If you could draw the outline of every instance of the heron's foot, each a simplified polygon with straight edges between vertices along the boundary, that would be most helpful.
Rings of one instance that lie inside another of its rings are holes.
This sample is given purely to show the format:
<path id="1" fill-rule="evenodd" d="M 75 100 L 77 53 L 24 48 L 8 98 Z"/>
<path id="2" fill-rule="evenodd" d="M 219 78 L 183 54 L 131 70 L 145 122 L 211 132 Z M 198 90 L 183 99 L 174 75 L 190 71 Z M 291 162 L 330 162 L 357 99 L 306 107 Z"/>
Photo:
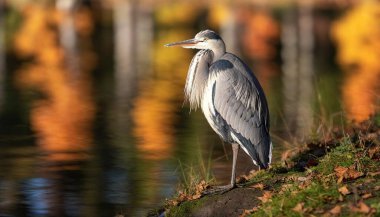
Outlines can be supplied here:
<path id="1" fill-rule="evenodd" d="M 205 190 L 202 192 L 202 196 L 206 195 L 217 194 L 223 194 L 233 189 L 234 188 L 238 186 L 230 184 L 229 185 L 221 186 L 214 186 L 210 188 Z"/>
<path id="2" fill-rule="evenodd" d="M 248 184 L 244 183 L 239 183 L 238 185 L 237 183 L 235 187 L 238 188 L 242 188 L 246 186 Z"/>

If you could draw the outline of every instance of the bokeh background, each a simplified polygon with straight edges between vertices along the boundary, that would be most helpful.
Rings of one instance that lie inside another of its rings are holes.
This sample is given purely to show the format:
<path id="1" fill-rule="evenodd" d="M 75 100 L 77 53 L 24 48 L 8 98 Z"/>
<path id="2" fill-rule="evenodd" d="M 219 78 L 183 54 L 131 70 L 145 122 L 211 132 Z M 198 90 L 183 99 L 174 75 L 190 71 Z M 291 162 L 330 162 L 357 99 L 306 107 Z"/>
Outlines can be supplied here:
<path id="1" fill-rule="evenodd" d="M 113 216 L 120 214 L 127 216 L 144 216 L 149 210 L 162 204 L 175 193 L 179 186 L 185 187 L 203 179 L 227 184 L 230 176 L 231 153 L 229 144 L 223 144 L 207 124 L 200 111 L 190 111 L 184 100 L 183 88 L 188 67 L 195 51 L 178 48 L 165 48 L 164 44 L 193 37 L 198 31 L 212 29 L 220 33 L 227 46 L 227 50 L 241 57 L 252 69 L 263 86 L 269 102 L 271 121 L 271 133 L 274 143 L 274 159 L 277 163 L 285 155 L 300 148 L 306 140 L 322 138 L 333 128 L 365 120 L 379 110 L 380 92 L 380 2 L 373 0 L 273 0 L 228 1 L 114 0 L 0 0 L 0 216 Z M 244 154 L 239 155 L 238 174 L 246 174 L 255 167 Z"/>

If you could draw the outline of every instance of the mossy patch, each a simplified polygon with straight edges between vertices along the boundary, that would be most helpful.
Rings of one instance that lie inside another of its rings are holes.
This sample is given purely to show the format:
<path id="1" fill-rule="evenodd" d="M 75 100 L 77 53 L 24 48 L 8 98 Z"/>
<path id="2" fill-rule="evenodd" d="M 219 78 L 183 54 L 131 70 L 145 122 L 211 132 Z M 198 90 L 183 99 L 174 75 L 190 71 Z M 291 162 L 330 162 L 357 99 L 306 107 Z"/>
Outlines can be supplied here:
<path id="1" fill-rule="evenodd" d="M 374 214 L 380 211 L 380 175 L 379 173 L 380 163 L 379 159 L 371 158 L 369 153 L 371 149 L 377 146 L 379 137 L 373 141 L 364 141 L 360 139 L 354 139 L 361 136 L 352 136 L 346 135 L 340 139 L 339 143 L 333 148 L 326 152 L 325 156 L 320 158 L 317 166 L 306 168 L 306 171 L 299 173 L 290 171 L 286 175 L 287 179 L 281 187 L 274 187 L 273 196 L 270 201 L 262 204 L 257 211 L 249 216 L 301 216 L 314 215 L 316 216 L 328 213 L 334 206 L 340 206 L 340 214 L 347 216 L 366 216 L 370 214 Z M 363 175 L 352 178 L 349 173 L 346 180 L 339 180 L 337 168 L 353 168 L 351 170 Z M 356 207 L 354 206 L 364 199 L 369 211 L 362 207 Z M 343 187 L 349 189 L 346 195 L 338 191 Z M 302 177 L 303 183 L 298 181 L 297 177 Z M 300 157 L 295 158 L 299 161 Z"/>
<path id="2" fill-rule="evenodd" d="M 357 151 L 352 143 L 348 137 L 344 137 L 346 138 L 343 138 L 339 146 L 338 146 L 330 151 L 325 157 L 321 159 L 319 163 L 316 167 L 312 168 L 312 170 L 316 171 L 324 175 L 326 175 L 330 174 L 334 172 L 334 170 L 337 166 L 348 167 L 354 164 L 356 159 L 355 155 Z"/>
<path id="3" fill-rule="evenodd" d="M 331 186 L 325 187 L 322 183 L 314 182 L 305 188 L 299 187 L 298 183 L 295 183 L 287 187 L 286 191 L 275 193 L 277 195 L 273 197 L 270 202 L 265 203 L 259 210 L 251 216 L 302 216 L 304 212 L 308 212 L 315 211 L 315 208 L 324 206 L 324 204 L 332 202 L 336 202 L 339 198 L 339 193 L 337 188 Z M 302 204 L 301 210 L 295 210 L 296 204 Z"/>
<path id="4" fill-rule="evenodd" d="M 208 200 L 207 196 L 206 198 L 202 198 L 198 200 L 188 201 L 184 202 L 179 206 L 174 206 L 167 210 L 165 214 L 166 217 L 176 217 L 180 216 L 182 217 L 191 216 L 191 214 L 197 207 L 201 206 L 204 202 Z"/>

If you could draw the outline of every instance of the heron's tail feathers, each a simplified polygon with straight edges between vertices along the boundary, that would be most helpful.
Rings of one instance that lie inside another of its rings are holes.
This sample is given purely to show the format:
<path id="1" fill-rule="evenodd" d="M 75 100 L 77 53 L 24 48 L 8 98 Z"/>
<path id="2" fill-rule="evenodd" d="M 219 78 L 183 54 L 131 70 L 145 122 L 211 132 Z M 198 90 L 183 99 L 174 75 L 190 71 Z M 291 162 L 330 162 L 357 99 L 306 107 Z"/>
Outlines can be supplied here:
<path id="1" fill-rule="evenodd" d="M 272 157 L 272 143 L 269 137 L 268 139 L 266 139 L 256 146 L 256 150 L 257 162 L 256 164 L 262 169 L 267 169 L 271 163 Z M 255 164 L 255 161 L 254 162 Z"/>

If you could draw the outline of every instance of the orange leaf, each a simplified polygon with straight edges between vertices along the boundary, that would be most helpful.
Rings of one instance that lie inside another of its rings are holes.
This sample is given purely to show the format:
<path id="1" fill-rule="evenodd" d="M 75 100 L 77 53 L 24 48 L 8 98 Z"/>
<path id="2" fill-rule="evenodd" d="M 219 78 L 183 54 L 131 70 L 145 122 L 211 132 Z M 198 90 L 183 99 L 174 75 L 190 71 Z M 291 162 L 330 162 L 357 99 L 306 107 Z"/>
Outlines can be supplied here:
<path id="1" fill-rule="evenodd" d="M 304 204 L 302 201 L 301 203 L 299 203 L 292 209 L 293 211 L 302 213 L 303 212 L 303 208 Z"/>
<path id="2" fill-rule="evenodd" d="M 337 176 L 340 177 L 342 176 L 347 172 L 348 168 L 339 166 L 334 169 L 334 170 Z"/>
<path id="3" fill-rule="evenodd" d="M 340 183 L 344 180 L 352 179 L 356 179 L 364 175 L 363 173 L 356 170 L 352 166 L 349 168 L 339 166 L 334 169 L 335 173 L 338 178 L 338 183 Z"/>
<path id="4" fill-rule="evenodd" d="M 364 193 L 361 197 L 364 199 L 367 199 L 373 196 L 371 193 L 367 193 L 365 195 Z"/>
<path id="5" fill-rule="evenodd" d="M 244 217 L 248 216 L 253 213 L 257 211 L 259 209 L 256 207 L 253 208 L 248 210 L 244 210 L 244 212 L 238 217 Z"/>
<path id="6" fill-rule="evenodd" d="M 336 182 L 341 183 L 343 181 L 345 173 L 347 172 L 348 168 L 343 167 L 339 166 L 334 169 L 335 173 L 338 178 L 338 181 Z"/>
<path id="7" fill-rule="evenodd" d="M 329 211 L 331 214 L 335 215 L 339 215 L 341 212 L 341 206 L 339 205 L 337 205 Z"/>
<path id="8" fill-rule="evenodd" d="M 268 191 L 264 191 L 263 194 L 263 196 L 261 197 L 256 197 L 264 203 L 266 203 L 268 200 L 269 202 L 269 200 L 272 196 L 272 192 Z"/>
<path id="9" fill-rule="evenodd" d="M 342 186 L 344 187 L 340 187 L 338 190 L 342 195 L 346 195 L 352 193 L 348 190 L 347 186 Z"/>
<path id="10" fill-rule="evenodd" d="M 350 207 L 351 211 L 355 212 L 364 213 L 369 213 L 371 210 L 371 208 L 363 202 L 362 201 L 360 202 L 355 206 L 352 206 Z"/>
<path id="11" fill-rule="evenodd" d="M 250 187 L 256 188 L 262 190 L 264 189 L 264 185 L 262 183 L 258 183 Z"/>
<path id="12" fill-rule="evenodd" d="M 348 169 L 347 174 L 347 179 L 356 179 L 364 175 L 363 173 L 358 171 L 354 169 L 350 169 L 352 168 Z"/>
<path id="13" fill-rule="evenodd" d="M 191 199 L 193 200 L 197 199 L 201 197 L 201 194 L 197 193 L 198 194 L 192 195 Z"/>

